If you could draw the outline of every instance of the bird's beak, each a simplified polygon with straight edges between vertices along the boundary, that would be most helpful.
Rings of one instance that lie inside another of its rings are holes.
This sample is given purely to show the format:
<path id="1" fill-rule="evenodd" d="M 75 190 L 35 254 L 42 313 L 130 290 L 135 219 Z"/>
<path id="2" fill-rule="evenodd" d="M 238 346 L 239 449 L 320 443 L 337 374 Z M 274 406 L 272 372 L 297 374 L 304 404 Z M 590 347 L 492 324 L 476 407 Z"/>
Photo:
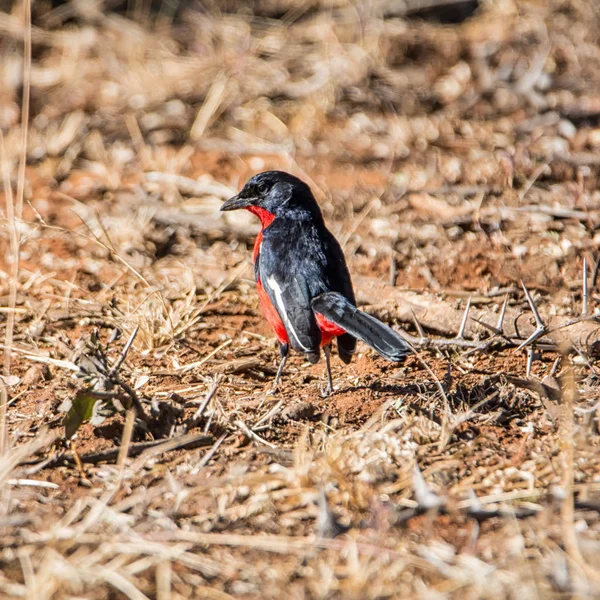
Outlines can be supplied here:
<path id="1" fill-rule="evenodd" d="M 239 194 L 224 202 L 220 208 L 221 211 L 230 211 L 239 209 L 246 208 L 252 204 L 253 198 L 240 198 Z"/>

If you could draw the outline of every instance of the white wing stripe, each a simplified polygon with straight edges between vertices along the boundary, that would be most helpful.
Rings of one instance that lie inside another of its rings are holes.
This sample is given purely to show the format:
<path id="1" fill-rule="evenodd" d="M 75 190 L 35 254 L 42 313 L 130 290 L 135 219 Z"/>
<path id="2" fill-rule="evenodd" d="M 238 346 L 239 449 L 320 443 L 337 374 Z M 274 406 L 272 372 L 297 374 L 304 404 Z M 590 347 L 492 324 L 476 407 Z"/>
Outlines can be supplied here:
<path id="1" fill-rule="evenodd" d="M 274 292 L 276 304 L 283 321 L 286 328 L 293 336 L 298 344 L 305 352 L 310 353 L 311 349 L 308 348 L 301 343 L 298 336 L 291 323 L 287 314 L 283 300 L 281 288 L 272 274 L 266 281 L 269 286 Z"/>

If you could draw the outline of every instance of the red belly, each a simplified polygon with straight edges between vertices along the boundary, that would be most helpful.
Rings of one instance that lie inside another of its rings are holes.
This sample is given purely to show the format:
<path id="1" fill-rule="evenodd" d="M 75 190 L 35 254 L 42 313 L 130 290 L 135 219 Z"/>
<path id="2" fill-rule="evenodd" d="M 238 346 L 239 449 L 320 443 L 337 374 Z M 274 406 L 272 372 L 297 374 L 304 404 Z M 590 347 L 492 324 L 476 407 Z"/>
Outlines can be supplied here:
<path id="1" fill-rule="evenodd" d="M 257 280 L 257 289 L 260 305 L 263 313 L 267 321 L 271 326 L 274 331 L 276 336 L 280 343 L 288 343 L 289 339 L 284 325 L 276 309 L 273 305 L 267 293 L 264 289 L 260 280 Z M 344 334 L 345 330 L 328 320 L 319 313 L 315 313 L 317 323 L 321 332 L 321 346 L 328 345 L 334 337 Z"/>
<path id="2" fill-rule="evenodd" d="M 315 313 L 316 320 L 318 325 L 321 332 L 321 346 L 324 346 L 330 343 L 333 338 L 346 333 L 345 330 L 328 320 L 319 313 Z"/>
<path id="3" fill-rule="evenodd" d="M 264 289 L 259 278 L 257 281 L 257 289 L 260 305 L 263 313 L 266 319 L 273 329 L 280 343 L 288 343 L 289 341 L 285 327 L 277 311 L 273 305 L 267 293 Z"/>

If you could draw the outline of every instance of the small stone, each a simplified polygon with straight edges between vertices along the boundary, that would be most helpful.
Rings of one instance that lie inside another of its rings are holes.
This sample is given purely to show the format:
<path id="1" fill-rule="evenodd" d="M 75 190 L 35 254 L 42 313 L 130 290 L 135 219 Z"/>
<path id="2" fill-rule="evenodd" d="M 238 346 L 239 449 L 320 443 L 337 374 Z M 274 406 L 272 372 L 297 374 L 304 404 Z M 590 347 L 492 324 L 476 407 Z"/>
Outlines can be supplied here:
<path id="1" fill-rule="evenodd" d="M 561 136 L 569 140 L 574 138 L 577 132 L 575 125 L 570 121 L 566 119 L 563 119 L 559 121 L 558 127 L 558 131 Z"/>
<path id="2" fill-rule="evenodd" d="M 315 407 L 311 404 L 307 402 L 300 402 L 287 407 L 282 412 L 283 418 L 288 420 L 297 421 L 304 420 L 308 420 L 314 417 Z"/>
<path id="3" fill-rule="evenodd" d="M 528 250 L 527 246 L 523 245 L 517 245 L 513 246 L 512 251 L 513 255 L 517 258 L 522 258 L 527 254 Z"/>
<path id="4" fill-rule="evenodd" d="M 592 147 L 599 147 L 600 145 L 600 129 L 594 129 L 589 132 L 587 142 L 588 140 L 588 144 Z"/>
<path id="5" fill-rule="evenodd" d="M 23 384 L 28 387 L 36 385 L 51 378 L 51 373 L 48 365 L 42 364 L 44 365 L 32 365 L 26 372 L 23 378 Z"/>

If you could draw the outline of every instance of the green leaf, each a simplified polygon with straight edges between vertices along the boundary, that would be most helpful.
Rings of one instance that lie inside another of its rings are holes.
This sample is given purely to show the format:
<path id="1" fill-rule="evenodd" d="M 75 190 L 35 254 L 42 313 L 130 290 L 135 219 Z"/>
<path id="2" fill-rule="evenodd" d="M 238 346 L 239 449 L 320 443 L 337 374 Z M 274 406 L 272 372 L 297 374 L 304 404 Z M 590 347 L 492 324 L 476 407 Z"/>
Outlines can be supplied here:
<path id="1" fill-rule="evenodd" d="M 77 431 L 81 425 L 92 417 L 94 410 L 94 406 L 100 400 L 87 390 L 80 390 L 73 399 L 72 404 L 63 421 L 65 429 L 65 434 L 67 438 L 71 438 Z"/>

